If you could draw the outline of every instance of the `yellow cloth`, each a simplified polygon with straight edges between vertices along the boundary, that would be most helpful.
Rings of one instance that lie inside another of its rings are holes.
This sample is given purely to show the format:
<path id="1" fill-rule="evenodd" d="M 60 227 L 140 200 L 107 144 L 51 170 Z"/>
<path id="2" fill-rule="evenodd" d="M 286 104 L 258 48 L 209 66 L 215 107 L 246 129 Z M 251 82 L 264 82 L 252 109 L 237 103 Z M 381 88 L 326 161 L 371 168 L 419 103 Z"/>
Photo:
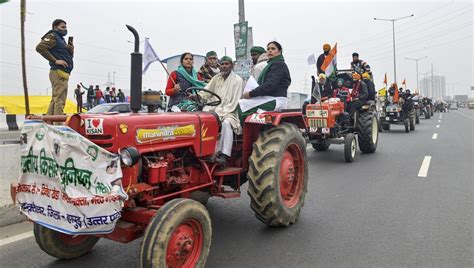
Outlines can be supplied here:
<path id="1" fill-rule="evenodd" d="M 0 107 L 5 107 L 7 114 L 26 114 L 24 96 L 0 96 Z M 46 114 L 51 100 L 51 96 L 29 96 L 30 114 Z M 64 109 L 64 113 L 69 114 L 76 113 L 77 109 L 77 105 L 72 101 L 66 98 L 66 104 Z"/>
<path id="2" fill-rule="evenodd" d="M 381 89 L 378 91 L 378 96 L 386 96 L 386 88 L 385 87 Z"/>

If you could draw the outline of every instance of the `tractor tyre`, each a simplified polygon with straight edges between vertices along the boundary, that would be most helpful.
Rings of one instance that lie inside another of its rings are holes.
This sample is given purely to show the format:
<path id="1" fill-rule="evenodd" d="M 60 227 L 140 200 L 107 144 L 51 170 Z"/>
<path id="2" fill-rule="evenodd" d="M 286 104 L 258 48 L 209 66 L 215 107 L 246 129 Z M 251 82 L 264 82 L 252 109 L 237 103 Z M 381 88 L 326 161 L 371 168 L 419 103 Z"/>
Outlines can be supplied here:
<path id="1" fill-rule="evenodd" d="M 382 123 L 382 126 L 383 130 L 387 130 L 386 131 L 390 130 L 390 123 Z"/>
<path id="2" fill-rule="evenodd" d="M 206 206 L 208 202 L 208 201 L 211 196 L 208 192 L 202 191 L 194 191 L 190 193 L 190 197 L 189 198 L 193 200 L 197 201 L 203 205 Z"/>
<path id="3" fill-rule="evenodd" d="M 370 112 L 366 112 L 362 113 L 359 113 L 358 120 L 358 139 L 359 149 L 364 153 L 374 153 L 376 150 L 378 142 L 379 129 L 378 125 L 378 121 L 374 113 Z"/>
<path id="4" fill-rule="evenodd" d="M 427 109 L 425 108 L 424 112 L 425 118 L 426 119 L 430 119 L 430 115 Z"/>
<path id="5" fill-rule="evenodd" d="M 407 117 L 404 121 L 405 131 L 406 133 L 410 132 L 410 128 L 409 126 L 410 122 L 409 124 L 409 120 Z"/>
<path id="6" fill-rule="evenodd" d="M 344 151 L 345 161 L 349 163 L 354 161 L 354 160 L 356 153 L 357 146 L 356 137 L 353 133 L 348 133 L 344 138 Z"/>
<path id="7" fill-rule="evenodd" d="M 420 123 L 420 117 L 419 112 L 416 112 L 415 123 L 418 124 Z"/>
<path id="8" fill-rule="evenodd" d="M 59 232 L 48 228 L 41 225 L 37 223 L 34 223 L 34 233 L 35 239 L 40 248 L 49 255 L 59 259 L 72 259 L 77 258 L 89 252 L 93 248 L 100 238 L 95 236 L 87 235 L 70 235 Z"/>
<path id="9" fill-rule="evenodd" d="M 330 143 L 328 141 L 324 140 L 322 140 L 317 143 L 313 143 L 312 146 L 315 149 L 313 150 L 320 151 L 327 151 L 329 149 Z"/>
<path id="10" fill-rule="evenodd" d="M 177 198 L 167 203 L 157 211 L 146 228 L 140 251 L 140 267 L 158 267 L 162 268 L 169 267 L 204 267 L 209 253 L 212 235 L 211 219 L 205 207 L 198 202 L 190 199 Z"/>
<path id="11" fill-rule="evenodd" d="M 416 113 L 414 109 L 410 109 L 409 114 L 409 119 L 410 131 L 414 131 L 415 129 Z"/>
<path id="12" fill-rule="evenodd" d="M 249 159 L 249 170 L 247 174 L 249 181 L 248 193 L 251 200 L 251 209 L 255 212 L 255 216 L 264 223 L 270 226 L 288 226 L 296 222 L 304 203 L 307 190 L 308 176 L 308 167 L 306 151 L 306 143 L 299 130 L 296 126 L 292 124 L 283 123 L 280 125 L 261 132 L 257 140 L 253 145 L 253 151 Z"/>

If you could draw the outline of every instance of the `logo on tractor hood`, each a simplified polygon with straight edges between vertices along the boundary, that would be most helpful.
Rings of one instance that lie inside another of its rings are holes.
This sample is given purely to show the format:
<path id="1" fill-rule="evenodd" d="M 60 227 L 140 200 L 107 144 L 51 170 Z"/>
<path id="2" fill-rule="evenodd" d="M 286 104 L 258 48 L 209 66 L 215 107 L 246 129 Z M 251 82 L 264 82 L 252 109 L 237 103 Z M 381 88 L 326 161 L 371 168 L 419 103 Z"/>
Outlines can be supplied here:
<path id="1" fill-rule="evenodd" d="M 100 135 L 104 134 L 103 121 L 105 120 L 102 118 L 86 118 L 85 121 L 85 129 L 86 135 Z"/>
<path id="2" fill-rule="evenodd" d="M 143 143 L 148 142 L 169 140 L 177 138 L 190 138 L 194 137 L 196 132 L 193 123 L 188 125 L 178 126 L 177 125 L 171 126 L 160 126 L 155 129 L 137 129 L 136 134 L 136 139 L 138 143 Z"/>

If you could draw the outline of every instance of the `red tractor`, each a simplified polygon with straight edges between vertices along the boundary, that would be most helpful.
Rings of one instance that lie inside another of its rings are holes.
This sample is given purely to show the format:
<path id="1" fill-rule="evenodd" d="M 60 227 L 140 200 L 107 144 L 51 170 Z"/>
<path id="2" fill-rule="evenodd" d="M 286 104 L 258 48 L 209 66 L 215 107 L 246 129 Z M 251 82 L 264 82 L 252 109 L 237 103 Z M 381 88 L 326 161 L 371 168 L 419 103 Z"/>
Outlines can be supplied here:
<path id="1" fill-rule="evenodd" d="M 127 114 L 77 114 L 70 116 L 45 116 L 40 118 L 46 121 L 61 121 L 102 148 L 120 155 L 123 175 L 122 182 L 129 197 L 123 208 L 120 220 L 111 234 L 73 236 L 56 231 L 39 224 L 34 224 L 35 238 L 41 249 L 50 255 L 62 259 L 73 259 L 85 254 L 92 249 L 101 237 L 125 243 L 144 236 L 140 252 L 140 267 L 203 267 L 210 250 L 212 231 L 210 217 L 204 205 L 209 197 L 236 198 L 241 196 L 241 185 L 249 180 L 248 192 L 251 200 L 250 205 L 257 219 L 270 226 L 288 226 L 296 222 L 304 202 L 307 190 L 308 172 L 306 150 L 306 142 L 299 129 L 306 128 L 301 112 L 272 112 L 250 115 L 243 125 L 243 135 L 236 136 L 231 159 L 227 167 L 223 168 L 209 160 L 214 153 L 219 136 L 220 120 L 215 114 L 207 112 L 155 113 L 136 113 L 141 105 L 141 56 L 138 52 L 138 35 L 134 29 L 129 27 L 135 36 L 135 53 L 132 52 L 131 107 L 135 112 Z M 100 121 L 103 129 L 100 135 L 88 131 L 85 121 Z M 206 103 L 197 103 L 201 108 Z"/>
<path id="2" fill-rule="evenodd" d="M 306 107 L 306 121 L 307 125 L 306 134 L 309 141 L 315 150 L 320 151 L 326 151 L 331 144 L 344 144 L 344 154 L 346 162 L 353 162 L 356 154 L 357 144 L 359 145 L 359 149 L 364 153 L 372 153 L 376 151 L 379 131 L 375 105 L 375 101 L 367 101 L 351 118 L 345 110 L 345 104 L 348 96 L 346 92 L 342 92 L 337 96 L 340 100 L 332 99 L 325 101 L 319 101 L 314 104 L 308 104 Z"/>

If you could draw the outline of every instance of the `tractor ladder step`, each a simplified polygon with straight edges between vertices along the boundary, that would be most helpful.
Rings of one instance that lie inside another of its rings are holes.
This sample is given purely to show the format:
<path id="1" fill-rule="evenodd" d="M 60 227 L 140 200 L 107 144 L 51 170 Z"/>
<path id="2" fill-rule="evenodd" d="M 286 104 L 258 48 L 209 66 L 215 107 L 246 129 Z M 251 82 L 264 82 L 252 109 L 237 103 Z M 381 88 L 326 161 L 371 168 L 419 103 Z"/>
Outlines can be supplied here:
<path id="1" fill-rule="evenodd" d="M 220 197 L 225 198 L 236 198 L 241 196 L 240 191 L 240 180 L 241 180 L 240 176 L 243 171 L 243 169 L 242 168 L 234 167 L 228 167 L 221 169 L 217 170 L 214 172 L 214 176 L 216 179 L 218 184 L 217 186 L 218 192 L 212 195 Z M 226 191 L 224 186 L 223 185 L 224 177 L 226 177 L 227 176 L 236 176 L 236 185 L 239 185 L 238 186 L 237 190 L 233 191 Z"/>

